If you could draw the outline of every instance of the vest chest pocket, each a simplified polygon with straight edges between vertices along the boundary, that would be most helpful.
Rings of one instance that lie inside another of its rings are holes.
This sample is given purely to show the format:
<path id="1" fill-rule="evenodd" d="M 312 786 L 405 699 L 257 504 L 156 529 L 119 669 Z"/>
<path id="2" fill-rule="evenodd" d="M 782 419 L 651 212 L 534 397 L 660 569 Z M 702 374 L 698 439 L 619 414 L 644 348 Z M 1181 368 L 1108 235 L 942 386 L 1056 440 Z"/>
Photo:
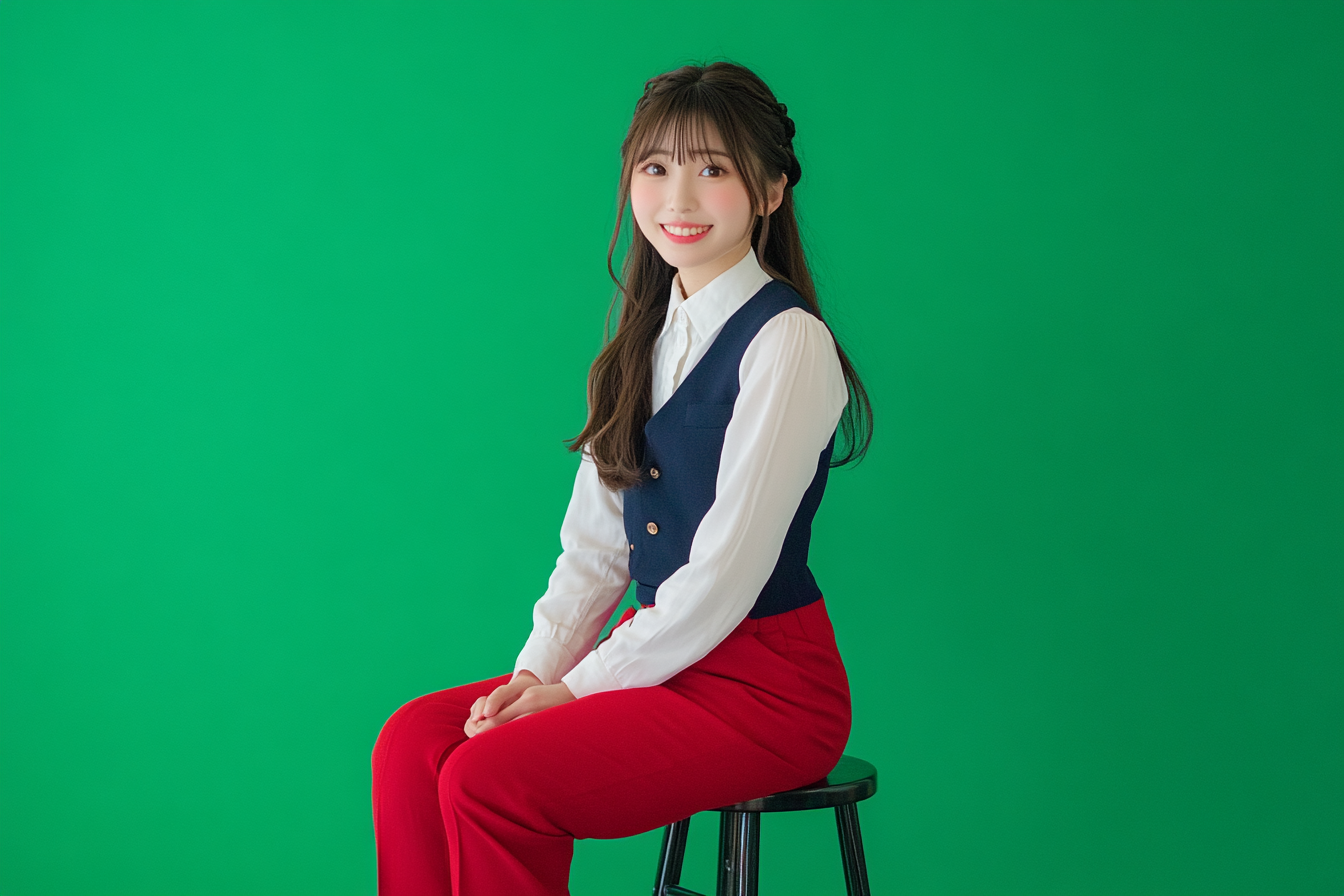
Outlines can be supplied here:
<path id="1" fill-rule="evenodd" d="M 685 426 L 689 428 L 725 428 L 732 416 L 734 403 L 690 403 L 687 407 L 685 419 Z"/>

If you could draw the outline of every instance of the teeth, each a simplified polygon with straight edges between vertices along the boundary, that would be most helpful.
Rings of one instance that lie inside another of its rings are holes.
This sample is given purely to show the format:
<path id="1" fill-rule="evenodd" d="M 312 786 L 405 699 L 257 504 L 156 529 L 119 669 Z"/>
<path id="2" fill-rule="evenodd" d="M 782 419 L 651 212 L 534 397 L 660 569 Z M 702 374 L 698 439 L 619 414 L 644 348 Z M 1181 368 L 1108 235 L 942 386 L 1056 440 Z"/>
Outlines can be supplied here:
<path id="1" fill-rule="evenodd" d="M 706 232 L 710 226 L 686 227 L 682 227 L 662 225 L 670 234 L 681 236 L 688 236 L 695 235 Z"/>

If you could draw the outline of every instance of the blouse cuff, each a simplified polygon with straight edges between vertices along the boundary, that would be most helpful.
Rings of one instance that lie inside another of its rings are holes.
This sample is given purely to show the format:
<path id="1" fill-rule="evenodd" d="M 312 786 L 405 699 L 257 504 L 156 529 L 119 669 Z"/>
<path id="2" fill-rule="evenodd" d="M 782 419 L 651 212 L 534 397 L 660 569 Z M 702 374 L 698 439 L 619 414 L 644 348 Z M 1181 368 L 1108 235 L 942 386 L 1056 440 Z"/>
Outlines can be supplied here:
<path id="1" fill-rule="evenodd" d="M 593 650 L 560 679 L 565 683 L 576 698 L 581 698 L 590 694 L 621 689 L 622 685 L 609 670 L 597 651 Z"/>
<path id="2" fill-rule="evenodd" d="M 560 642 L 550 638 L 532 635 L 527 640 L 515 663 L 514 672 L 515 678 L 518 671 L 526 669 L 534 674 L 544 684 L 554 684 L 559 680 L 563 670 L 568 670 L 574 666 L 575 660 L 573 656 Z"/>

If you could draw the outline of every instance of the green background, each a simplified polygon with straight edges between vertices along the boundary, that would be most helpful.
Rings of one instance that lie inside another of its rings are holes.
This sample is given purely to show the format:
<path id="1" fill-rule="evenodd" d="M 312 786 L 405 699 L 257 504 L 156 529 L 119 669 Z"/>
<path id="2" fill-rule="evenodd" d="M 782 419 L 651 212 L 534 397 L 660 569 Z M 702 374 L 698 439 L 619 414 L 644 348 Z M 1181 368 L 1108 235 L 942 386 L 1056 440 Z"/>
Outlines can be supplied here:
<path id="1" fill-rule="evenodd" d="M 724 56 L 755 67 L 792 111 L 805 173 L 797 194 L 824 304 L 872 391 L 878 431 L 867 462 L 832 476 L 812 552 L 853 683 L 856 720 L 849 749 L 880 767 L 881 791 L 861 808 L 874 892 L 930 894 L 1341 894 L 1344 884 L 1344 2 L 1325 2 L 520 3 L 5 2 L 0 3 L 0 886 L 2 894 L 370 894 L 375 890 L 368 757 L 382 721 L 410 697 L 509 670 L 554 560 L 576 460 L 561 444 L 583 425 L 585 370 L 601 344 L 618 145 L 645 78 L 685 62 Z M 832 817 L 808 813 L 764 820 L 762 893 L 842 892 Z M 659 836 L 577 844 L 575 894 L 647 893 Z M 687 883 L 712 889 L 712 817 L 694 825 Z"/>

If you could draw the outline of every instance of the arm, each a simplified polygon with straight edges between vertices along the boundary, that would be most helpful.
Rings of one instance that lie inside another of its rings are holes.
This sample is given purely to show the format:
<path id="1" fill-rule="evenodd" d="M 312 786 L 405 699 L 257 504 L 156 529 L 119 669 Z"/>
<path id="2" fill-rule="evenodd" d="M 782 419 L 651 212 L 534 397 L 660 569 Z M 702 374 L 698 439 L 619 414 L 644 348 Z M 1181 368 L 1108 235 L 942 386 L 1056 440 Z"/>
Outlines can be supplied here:
<path id="1" fill-rule="evenodd" d="M 629 585 L 628 551 L 623 522 L 621 493 L 609 491 L 598 478 L 596 467 L 585 450 L 576 477 L 571 499 L 560 532 L 562 552 L 549 579 L 547 590 L 533 607 L 533 629 L 515 664 L 515 679 L 522 670 L 530 671 L 543 684 L 555 684 L 587 653 Z"/>
<path id="2" fill-rule="evenodd" d="M 706 655 L 746 617 L 774 568 L 791 520 L 816 470 L 817 459 L 833 432 L 849 396 L 831 336 L 824 323 L 801 309 L 778 314 L 761 329 L 743 356 L 739 369 L 740 391 L 725 436 L 716 486 L 716 498 L 697 529 L 688 561 L 659 587 L 656 606 L 639 612 L 631 623 L 615 629 L 611 637 L 560 678 L 577 697 L 606 690 L 657 685 Z"/>
<path id="3" fill-rule="evenodd" d="M 464 729 L 469 737 L 521 716 L 575 699 L 573 692 L 560 679 L 589 649 L 629 585 L 628 550 L 624 532 L 622 495 L 605 488 L 598 477 L 595 466 L 585 449 L 560 533 L 562 550 L 543 596 L 533 605 L 533 630 L 516 660 L 512 681 L 475 701 Z"/>

